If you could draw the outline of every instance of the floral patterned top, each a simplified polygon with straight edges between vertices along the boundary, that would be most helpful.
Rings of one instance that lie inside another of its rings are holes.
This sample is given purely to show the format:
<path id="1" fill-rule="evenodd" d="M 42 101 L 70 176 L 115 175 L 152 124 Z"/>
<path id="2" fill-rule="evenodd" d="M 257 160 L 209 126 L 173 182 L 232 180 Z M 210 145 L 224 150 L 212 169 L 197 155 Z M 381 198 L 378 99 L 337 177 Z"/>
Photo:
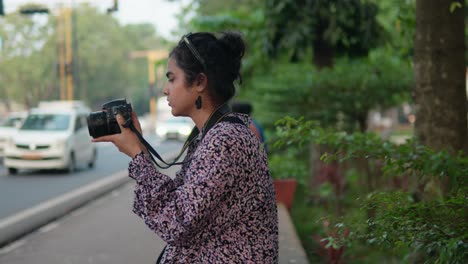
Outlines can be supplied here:
<path id="1" fill-rule="evenodd" d="M 245 124 L 222 121 L 212 127 L 202 139 L 203 130 L 189 147 L 182 167 L 173 179 L 159 172 L 147 156 L 140 152 L 129 164 L 129 176 L 136 180 L 134 207 L 133 211 L 145 221 L 146 225 L 168 243 L 162 258 L 162 263 L 278 263 L 278 218 L 274 190 L 267 163 L 266 154 L 257 138 Z M 236 116 L 247 124 L 252 120 L 245 115 L 230 113 L 229 117 Z"/>

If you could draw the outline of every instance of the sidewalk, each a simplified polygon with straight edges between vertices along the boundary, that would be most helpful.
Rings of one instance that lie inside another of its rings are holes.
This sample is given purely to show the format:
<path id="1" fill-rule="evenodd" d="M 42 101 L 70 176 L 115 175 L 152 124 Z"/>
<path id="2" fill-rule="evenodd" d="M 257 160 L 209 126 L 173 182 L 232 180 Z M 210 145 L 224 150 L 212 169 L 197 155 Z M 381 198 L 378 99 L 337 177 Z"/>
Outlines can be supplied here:
<path id="1" fill-rule="evenodd" d="M 102 264 L 153 263 L 164 246 L 164 242 L 151 232 L 139 218 L 131 212 L 133 197 L 133 181 L 132 181 L 64 217 L 41 228 L 37 231 L 5 247 L 0 249 L 0 263 L 9 264 L 74 264 L 93 263 Z M 278 206 L 280 229 L 280 258 L 279 263 L 308 263 L 286 209 L 283 205 Z"/>

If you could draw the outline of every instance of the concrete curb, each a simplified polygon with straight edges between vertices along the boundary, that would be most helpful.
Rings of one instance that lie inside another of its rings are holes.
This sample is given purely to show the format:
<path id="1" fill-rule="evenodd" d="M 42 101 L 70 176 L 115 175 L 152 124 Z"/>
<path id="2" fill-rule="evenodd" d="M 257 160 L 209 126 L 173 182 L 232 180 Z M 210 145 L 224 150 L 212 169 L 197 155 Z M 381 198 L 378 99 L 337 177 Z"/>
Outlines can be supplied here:
<path id="1" fill-rule="evenodd" d="M 22 211 L 0 221 L 0 246 L 20 237 L 55 219 L 60 217 L 85 204 L 91 200 L 112 190 L 131 180 L 126 169 L 103 179 L 89 184 L 65 194 L 51 199 L 31 208 Z"/>
<path id="2" fill-rule="evenodd" d="M 309 264 L 307 256 L 299 238 L 292 220 L 287 208 L 283 203 L 277 203 L 278 210 L 279 226 L 279 263 L 288 263 L 305 264 Z"/>

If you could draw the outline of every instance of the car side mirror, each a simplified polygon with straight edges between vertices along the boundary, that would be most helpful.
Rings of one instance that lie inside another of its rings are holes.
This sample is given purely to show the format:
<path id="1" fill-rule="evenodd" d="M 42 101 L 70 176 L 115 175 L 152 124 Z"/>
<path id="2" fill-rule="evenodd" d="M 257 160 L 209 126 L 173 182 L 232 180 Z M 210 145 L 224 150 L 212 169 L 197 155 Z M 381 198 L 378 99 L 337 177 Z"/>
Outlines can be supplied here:
<path id="1" fill-rule="evenodd" d="M 19 121 L 15 121 L 14 123 L 14 127 L 18 129 L 21 127 L 22 123 L 22 122 L 18 120 Z"/>

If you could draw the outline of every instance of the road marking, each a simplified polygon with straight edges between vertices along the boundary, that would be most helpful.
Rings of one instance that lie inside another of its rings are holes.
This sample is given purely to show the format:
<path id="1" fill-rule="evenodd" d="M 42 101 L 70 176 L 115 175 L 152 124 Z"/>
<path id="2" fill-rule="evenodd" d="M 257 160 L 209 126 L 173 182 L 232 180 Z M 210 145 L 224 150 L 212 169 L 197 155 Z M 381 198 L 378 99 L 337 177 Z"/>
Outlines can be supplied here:
<path id="1" fill-rule="evenodd" d="M 73 217 L 81 215 L 89 210 L 86 208 L 88 207 L 84 206 L 83 207 L 73 210 L 70 214 L 71 217 Z"/>
<path id="2" fill-rule="evenodd" d="M 56 228 L 60 225 L 59 223 L 55 221 L 56 222 L 52 222 L 42 227 L 37 231 L 40 233 L 45 233 L 50 231 Z"/>
<path id="3" fill-rule="evenodd" d="M 2 248 L 0 248 L 0 255 L 3 255 L 13 251 L 18 248 L 26 244 L 26 239 L 20 239 L 22 240 L 18 240 Z"/>

